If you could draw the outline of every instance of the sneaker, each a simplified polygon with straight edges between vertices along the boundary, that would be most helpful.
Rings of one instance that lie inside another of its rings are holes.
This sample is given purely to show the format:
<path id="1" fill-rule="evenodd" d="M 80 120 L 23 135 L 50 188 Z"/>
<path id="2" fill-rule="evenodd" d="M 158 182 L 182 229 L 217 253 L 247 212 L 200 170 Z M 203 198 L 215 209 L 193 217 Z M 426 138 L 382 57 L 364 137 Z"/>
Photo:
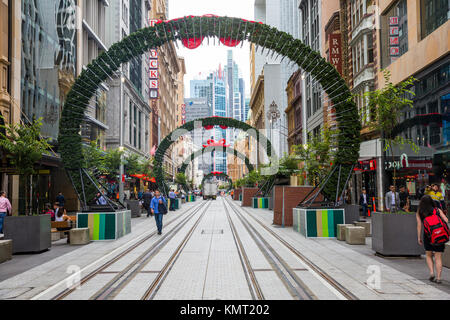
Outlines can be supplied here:
<path id="1" fill-rule="evenodd" d="M 435 276 L 433 275 L 429 277 L 429 281 L 434 282 L 435 278 Z"/>
<path id="2" fill-rule="evenodd" d="M 161 235 L 162 234 L 161 231 L 158 231 L 158 235 Z"/>

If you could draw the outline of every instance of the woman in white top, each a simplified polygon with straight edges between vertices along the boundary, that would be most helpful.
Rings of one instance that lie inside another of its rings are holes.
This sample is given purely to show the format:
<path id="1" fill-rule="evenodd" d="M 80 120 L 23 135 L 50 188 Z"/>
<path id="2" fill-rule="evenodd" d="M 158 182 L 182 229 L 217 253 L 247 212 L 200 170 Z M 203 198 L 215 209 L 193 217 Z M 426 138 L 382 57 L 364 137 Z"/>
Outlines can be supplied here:
<path id="1" fill-rule="evenodd" d="M 59 207 L 55 215 L 55 220 L 56 222 L 60 222 L 68 220 L 70 218 L 66 215 L 66 211 L 64 207 L 62 206 L 60 207 Z"/>

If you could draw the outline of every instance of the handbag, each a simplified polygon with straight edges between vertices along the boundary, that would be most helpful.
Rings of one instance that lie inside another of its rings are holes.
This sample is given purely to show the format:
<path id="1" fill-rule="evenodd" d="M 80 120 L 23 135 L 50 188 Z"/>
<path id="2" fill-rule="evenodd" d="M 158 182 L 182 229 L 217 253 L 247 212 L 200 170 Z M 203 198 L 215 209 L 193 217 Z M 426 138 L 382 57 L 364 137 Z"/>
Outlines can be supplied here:
<path id="1" fill-rule="evenodd" d="M 167 215 L 167 208 L 165 204 L 163 203 L 158 203 L 158 212 L 165 215 L 166 213 Z"/>

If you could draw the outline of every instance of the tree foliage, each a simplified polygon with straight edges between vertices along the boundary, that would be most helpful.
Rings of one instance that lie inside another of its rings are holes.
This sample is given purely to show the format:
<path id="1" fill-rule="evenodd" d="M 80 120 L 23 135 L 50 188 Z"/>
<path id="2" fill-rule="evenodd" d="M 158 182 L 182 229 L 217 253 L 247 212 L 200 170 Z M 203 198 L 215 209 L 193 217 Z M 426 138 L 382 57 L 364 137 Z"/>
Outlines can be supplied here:
<path id="1" fill-rule="evenodd" d="M 43 154 L 48 154 L 48 150 L 50 149 L 49 139 L 40 137 L 40 132 L 42 124 L 42 117 L 29 124 L 18 123 L 14 124 L 0 125 L 1 130 L 0 131 L 0 146 L 6 151 L 6 155 L 9 160 L 11 165 L 16 168 L 18 174 L 28 176 L 35 173 L 34 164 L 42 158 Z"/>

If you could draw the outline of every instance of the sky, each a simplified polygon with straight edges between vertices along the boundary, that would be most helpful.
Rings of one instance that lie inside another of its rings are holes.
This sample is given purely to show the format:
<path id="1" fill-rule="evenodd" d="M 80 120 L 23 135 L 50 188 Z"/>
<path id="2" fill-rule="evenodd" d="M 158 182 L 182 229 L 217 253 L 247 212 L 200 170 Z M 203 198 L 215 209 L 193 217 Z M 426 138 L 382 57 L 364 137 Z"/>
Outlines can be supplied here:
<path id="1" fill-rule="evenodd" d="M 177 42 L 179 50 L 177 48 L 178 55 L 184 57 L 186 66 L 185 87 L 185 97 L 190 98 L 190 80 L 195 79 L 205 79 L 209 72 L 217 69 L 220 63 L 223 68 L 227 61 L 227 50 L 233 49 L 233 59 L 238 65 L 241 73 L 240 76 L 244 78 L 246 89 L 246 95 L 250 97 L 250 76 L 249 45 L 246 41 L 241 49 L 241 44 L 234 48 L 230 48 L 223 45 L 217 46 L 218 40 L 217 38 L 214 44 L 214 39 L 210 39 L 210 45 L 207 44 L 207 38 L 200 47 L 192 50 L 186 48 L 179 42 Z M 190 15 L 199 16 L 206 14 L 213 14 L 219 16 L 237 17 L 249 20 L 253 20 L 254 14 L 253 6 L 255 0 L 169 0 L 169 19 L 172 19 Z"/>

